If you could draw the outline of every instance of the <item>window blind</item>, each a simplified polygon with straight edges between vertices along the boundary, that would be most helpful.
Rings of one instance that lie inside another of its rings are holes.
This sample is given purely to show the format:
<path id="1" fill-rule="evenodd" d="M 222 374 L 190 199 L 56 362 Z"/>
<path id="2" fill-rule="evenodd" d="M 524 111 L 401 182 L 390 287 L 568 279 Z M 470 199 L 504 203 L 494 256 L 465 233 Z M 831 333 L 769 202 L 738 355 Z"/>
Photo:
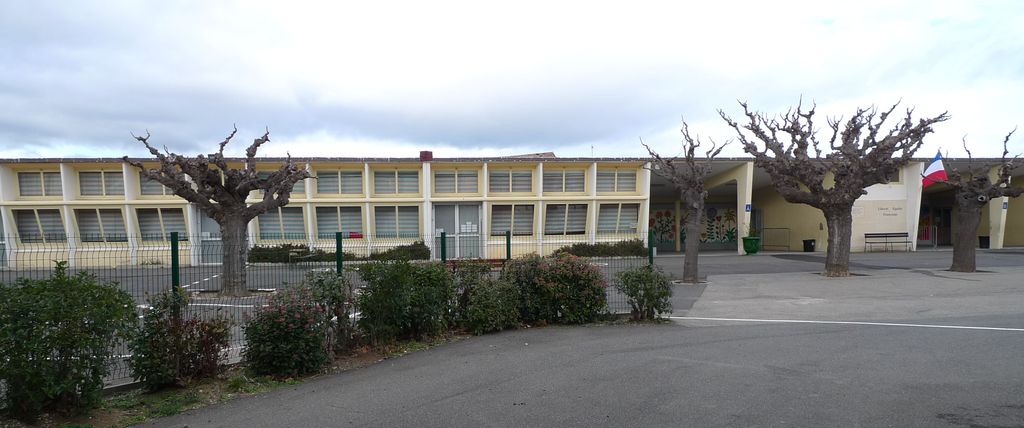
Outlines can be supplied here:
<path id="1" fill-rule="evenodd" d="M 633 170 L 627 171 L 619 170 L 617 172 L 616 187 L 616 191 L 621 192 L 636 192 L 637 171 Z"/>
<path id="2" fill-rule="evenodd" d="M 374 192 L 380 194 L 391 194 L 396 193 L 397 181 L 396 176 L 394 171 L 378 171 L 374 173 Z"/>
<path id="3" fill-rule="evenodd" d="M 140 181 L 140 193 L 143 195 L 163 195 L 172 194 L 160 182 L 146 178 L 140 171 L 139 175 Z"/>
<path id="4" fill-rule="evenodd" d="M 510 192 L 510 178 L 509 171 L 505 171 L 491 171 L 489 174 L 489 192 Z"/>
<path id="5" fill-rule="evenodd" d="M 478 175 L 477 171 L 457 171 L 457 193 L 478 193 Z"/>
<path id="6" fill-rule="evenodd" d="M 336 194 L 340 193 L 339 176 L 337 171 L 317 171 L 316 189 L 319 194 Z"/>
<path id="7" fill-rule="evenodd" d="M 43 183 L 45 196 L 58 196 L 62 195 L 62 191 L 61 176 L 59 172 L 43 172 Z"/>
<path id="8" fill-rule="evenodd" d="M 104 191 L 104 195 L 112 196 L 113 195 L 124 195 L 124 180 L 122 172 L 102 172 Z"/>
<path id="9" fill-rule="evenodd" d="M 397 178 L 398 184 L 397 193 L 419 193 L 419 171 L 397 171 Z"/>
<path id="10" fill-rule="evenodd" d="M 280 207 L 282 224 L 281 224 L 283 236 L 284 239 L 302 239 L 306 238 L 303 214 L 303 209 L 300 207 Z"/>
<path id="11" fill-rule="evenodd" d="M 355 233 L 362 233 L 361 208 L 356 206 L 340 206 L 338 207 L 317 207 L 316 212 L 318 237 L 321 239 L 333 239 L 336 232 L 341 232 L 348 235 Z"/>
<path id="12" fill-rule="evenodd" d="M 597 192 L 614 192 L 616 184 L 616 170 L 598 170 L 597 177 Z"/>
<path id="13" fill-rule="evenodd" d="M 437 193 L 456 193 L 456 175 L 455 171 L 437 171 L 434 176 L 434 191 Z"/>
<path id="14" fill-rule="evenodd" d="M 80 195 L 85 196 L 102 196 L 103 194 L 102 172 L 80 172 L 79 175 Z"/>
<path id="15" fill-rule="evenodd" d="M 513 205 L 492 205 L 491 210 L 491 236 L 503 236 L 507 231 L 511 230 L 512 224 Z"/>
<path id="16" fill-rule="evenodd" d="M 340 187 L 340 193 L 345 194 L 359 194 L 363 193 L 363 186 L 362 171 L 340 171 L 340 178 L 341 182 Z"/>
<path id="17" fill-rule="evenodd" d="M 41 174 L 37 172 L 19 172 L 18 176 L 19 192 L 21 196 L 43 196 L 43 178 Z"/>

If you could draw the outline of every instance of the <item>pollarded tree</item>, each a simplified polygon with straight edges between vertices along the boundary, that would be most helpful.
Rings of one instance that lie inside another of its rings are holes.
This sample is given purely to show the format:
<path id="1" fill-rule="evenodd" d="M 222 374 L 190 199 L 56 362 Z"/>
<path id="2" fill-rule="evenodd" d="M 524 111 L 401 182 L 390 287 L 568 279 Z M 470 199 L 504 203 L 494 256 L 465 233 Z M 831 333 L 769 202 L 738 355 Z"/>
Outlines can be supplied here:
<path id="1" fill-rule="evenodd" d="M 745 152 L 753 156 L 755 165 L 763 169 L 770 175 L 773 186 L 787 202 L 806 204 L 821 210 L 826 218 L 828 230 L 828 242 L 824 275 L 831 277 L 848 276 L 852 229 L 852 210 L 854 202 L 865 193 L 868 186 L 889 182 L 908 163 L 934 125 L 948 119 L 947 113 L 914 121 L 912 117 L 913 110 L 908 109 L 905 116 L 890 128 L 884 128 L 887 120 L 899 103 L 882 112 L 875 108 L 859 109 L 843 124 L 840 118 L 826 120 L 831 131 L 824 156 L 814 125 L 815 106 L 806 111 L 800 105 L 781 116 L 771 118 L 764 114 L 750 111 L 746 103 L 740 102 L 747 123 L 737 123 L 720 109 L 719 114 L 736 132 Z"/>
<path id="2" fill-rule="evenodd" d="M 295 183 L 309 177 L 308 172 L 294 163 L 290 157 L 277 170 L 262 178 L 256 171 L 256 156 L 258 148 L 269 141 L 269 132 L 258 138 L 247 148 L 243 167 L 239 169 L 230 167 L 224 155 L 224 148 L 238 132 L 235 128 L 221 143 L 216 153 L 192 157 L 184 156 L 171 152 L 162 153 L 149 143 L 150 133 L 143 136 L 133 136 L 147 148 L 160 164 L 158 168 L 146 168 L 141 162 L 124 157 L 125 162 L 139 169 L 146 178 L 159 182 L 180 197 L 194 204 L 207 215 L 219 224 L 224 251 L 223 259 L 222 294 L 237 296 L 247 294 L 245 265 L 248 253 L 247 224 L 260 214 L 287 204 Z M 257 190 L 262 191 L 262 200 L 252 204 L 246 203 L 250 193 Z"/>
<path id="3" fill-rule="evenodd" d="M 698 260 L 700 237 L 703 226 L 705 200 L 708 195 L 704 185 L 706 178 L 711 171 L 711 162 L 721 152 L 725 145 L 718 146 L 711 140 L 711 147 L 702 159 L 696 156 L 696 149 L 702 145 L 698 136 L 693 136 L 689 133 L 688 124 L 684 121 L 681 130 L 683 138 L 683 154 L 679 157 L 666 158 L 661 156 L 645 144 L 641 143 L 652 157 L 653 172 L 663 177 L 672 183 L 680 193 L 681 201 L 685 211 L 684 217 L 686 221 L 685 228 L 686 234 L 683 273 L 683 282 L 699 283 Z"/>
<path id="4" fill-rule="evenodd" d="M 953 242 L 953 258 L 950 270 L 960 272 L 976 272 L 976 263 L 975 238 L 981 219 L 983 208 L 993 199 L 1004 197 L 1017 197 L 1024 193 L 1024 188 L 1010 186 L 1010 179 L 1013 171 L 1017 166 L 1017 156 L 1008 159 L 1008 142 L 1016 130 L 1007 134 L 1003 142 L 1004 150 L 999 162 L 987 162 L 977 167 L 964 139 L 963 145 L 969 160 L 967 171 L 962 172 L 952 167 L 947 180 L 937 180 L 937 182 L 949 184 L 954 190 L 958 213 L 956 221 L 957 235 Z M 990 174 L 992 170 L 997 170 L 994 182 Z"/>

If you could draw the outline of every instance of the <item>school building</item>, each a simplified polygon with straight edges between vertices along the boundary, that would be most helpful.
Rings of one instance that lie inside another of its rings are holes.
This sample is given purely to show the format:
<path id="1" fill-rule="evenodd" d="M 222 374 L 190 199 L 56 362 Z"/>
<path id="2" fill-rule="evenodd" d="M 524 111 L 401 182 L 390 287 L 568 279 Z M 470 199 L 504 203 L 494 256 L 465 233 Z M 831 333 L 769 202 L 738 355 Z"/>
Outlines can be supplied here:
<path id="1" fill-rule="evenodd" d="M 419 240 L 433 246 L 442 231 L 449 239 L 448 256 L 462 258 L 504 258 L 506 230 L 511 232 L 515 253 L 547 253 L 564 245 L 639 239 L 646 241 L 650 230 L 659 254 L 682 251 L 682 211 L 677 191 L 665 180 L 652 173 L 648 158 L 559 158 L 550 153 L 490 158 L 434 158 L 426 151 L 418 158 L 293 158 L 310 172 L 311 177 L 296 185 L 289 204 L 260 216 L 249 225 L 250 244 L 263 246 L 287 243 L 333 250 L 336 231 L 345 235 L 345 250 L 360 255 Z M 218 264 L 219 227 L 199 210 L 119 159 L 0 159 L 0 267 L 18 269 L 63 259 L 77 266 L 145 265 L 169 250 L 169 232 L 179 232 L 184 264 Z M 771 186 L 769 177 L 747 158 L 716 159 L 709 179 L 702 249 L 743 252 L 741 240 L 751 226 L 760 232 L 764 251 L 801 251 L 804 240 L 814 240 L 817 252 L 826 249 L 826 228 L 822 214 L 809 206 L 787 203 Z M 854 207 L 853 250 L 911 250 L 951 245 L 957 213 L 951 189 L 941 184 L 922 190 L 920 175 L 929 159 L 918 159 L 902 169 L 897 181 L 871 187 Z M 991 201 L 977 234 L 992 248 L 1024 245 L 1024 200 L 1005 200 Z M 864 233 L 908 233 L 910 243 L 866 248 Z M 274 171 L 284 158 L 260 158 L 257 170 Z M 946 166 L 965 167 L 965 160 L 946 159 Z M 232 159 L 232 165 L 241 168 L 243 159 Z M 1014 186 L 1024 185 L 1024 179 L 1016 179 Z M 254 191 L 251 201 L 262 197 Z"/>

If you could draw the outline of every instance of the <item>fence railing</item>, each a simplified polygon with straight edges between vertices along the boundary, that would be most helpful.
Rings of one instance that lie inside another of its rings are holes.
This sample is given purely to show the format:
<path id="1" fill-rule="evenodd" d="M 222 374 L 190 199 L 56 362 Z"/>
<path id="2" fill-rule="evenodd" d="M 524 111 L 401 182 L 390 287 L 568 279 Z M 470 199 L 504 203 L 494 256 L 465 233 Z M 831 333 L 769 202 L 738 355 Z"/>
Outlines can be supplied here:
<path id="1" fill-rule="evenodd" d="M 66 261 L 72 271 L 87 271 L 103 282 L 113 283 L 132 297 L 141 313 L 152 296 L 179 288 L 190 295 L 187 316 L 199 318 L 225 316 L 235 321 L 228 353 L 228 361 L 240 361 L 244 338 L 241 326 L 248 314 L 266 304 L 269 297 L 277 290 L 303 283 L 311 271 L 341 272 L 356 288 L 365 287 L 358 271 L 363 264 L 382 259 L 400 259 L 447 262 L 471 259 L 490 261 L 497 273 L 505 260 L 529 254 L 549 255 L 557 251 L 565 251 L 585 257 L 600 271 L 607 282 L 607 311 L 614 313 L 628 313 L 630 309 L 625 297 L 615 290 L 616 272 L 653 263 L 653 249 L 634 235 L 534 237 L 505 236 L 479 236 L 441 233 L 435 236 L 367 240 L 338 233 L 330 240 L 318 240 L 312 245 L 305 241 L 272 243 L 244 244 L 246 248 L 231 248 L 218 238 L 207 236 L 181 236 L 173 232 L 167 239 L 147 240 L 140 236 L 129 236 L 124 240 L 84 243 L 69 235 L 65 241 L 26 243 L 22 239 L 17 248 L 0 248 L 4 253 L 0 267 L 0 284 L 14 284 L 19 278 L 42 279 L 50 275 L 56 261 Z M 241 271 L 245 276 L 245 290 L 237 295 L 225 292 L 224 258 L 244 252 L 246 256 Z M 117 345 L 108 385 L 131 383 L 132 377 L 127 365 L 128 351 L 124 345 Z"/>

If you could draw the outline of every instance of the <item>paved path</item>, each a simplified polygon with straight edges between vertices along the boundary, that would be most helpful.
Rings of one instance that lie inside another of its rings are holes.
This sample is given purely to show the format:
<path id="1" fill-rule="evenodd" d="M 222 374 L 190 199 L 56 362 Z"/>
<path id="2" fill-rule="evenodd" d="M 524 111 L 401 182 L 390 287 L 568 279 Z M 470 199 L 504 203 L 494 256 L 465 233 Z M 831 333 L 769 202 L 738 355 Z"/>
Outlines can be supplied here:
<path id="1" fill-rule="evenodd" d="M 956 274 L 932 268 L 918 269 L 867 259 L 857 263 L 887 268 L 860 268 L 864 276 L 830 280 L 798 268 L 805 261 L 763 257 L 765 263 L 788 266 L 782 273 L 711 275 L 706 287 L 677 286 L 675 321 L 669 324 L 547 328 L 520 330 L 479 337 L 388 361 L 363 369 L 156 421 L 155 426 L 620 426 L 1024 426 L 1024 310 L 1024 267 L 1007 267 L 1003 257 L 1024 257 L 1010 253 L 981 263 L 990 273 Z M 795 323 L 778 320 L 859 322 L 855 324 Z M 974 330 L 955 327 L 1003 327 L 999 330 Z"/>

